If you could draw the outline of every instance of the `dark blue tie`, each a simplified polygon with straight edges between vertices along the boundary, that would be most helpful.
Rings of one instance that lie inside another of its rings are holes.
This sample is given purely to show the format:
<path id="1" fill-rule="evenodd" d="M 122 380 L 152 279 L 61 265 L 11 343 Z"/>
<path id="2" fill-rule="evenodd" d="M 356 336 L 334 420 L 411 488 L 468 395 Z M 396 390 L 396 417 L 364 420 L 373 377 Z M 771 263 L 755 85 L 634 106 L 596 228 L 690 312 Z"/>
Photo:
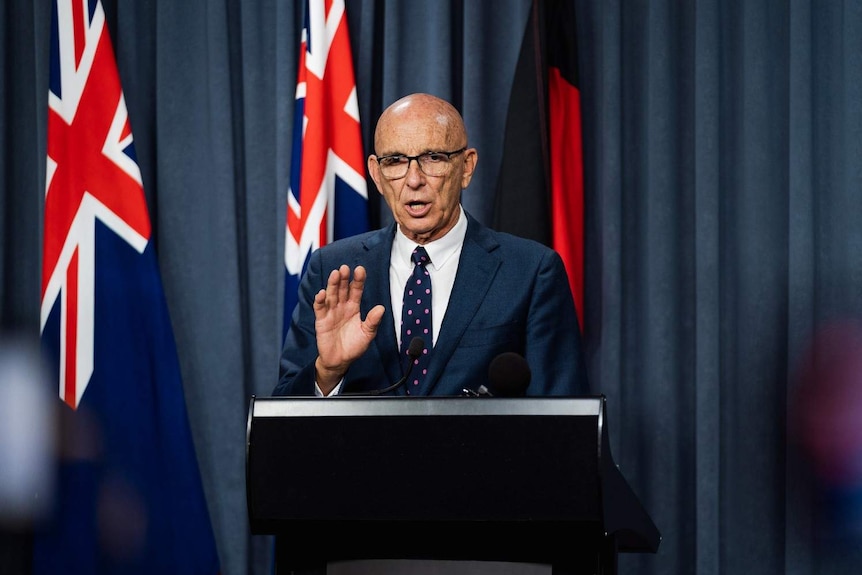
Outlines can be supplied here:
<path id="1" fill-rule="evenodd" d="M 410 376 L 407 382 L 407 393 L 417 392 L 426 374 L 433 342 L 432 312 L 431 305 L 431 278 L 425 266 L 430 263 L 430 259 L 425 249 L 421 246 L 417 246 L 411 256 L 414 263 L 413 273 L 408 280 L 404 292 L 401 331 L 401 345 L 400 350 L 402 359 L 407 358 L 407 350 L 413 338 L 420 337 L 424 341 L 425 347 L 419 358 L 415 360 Z"/>

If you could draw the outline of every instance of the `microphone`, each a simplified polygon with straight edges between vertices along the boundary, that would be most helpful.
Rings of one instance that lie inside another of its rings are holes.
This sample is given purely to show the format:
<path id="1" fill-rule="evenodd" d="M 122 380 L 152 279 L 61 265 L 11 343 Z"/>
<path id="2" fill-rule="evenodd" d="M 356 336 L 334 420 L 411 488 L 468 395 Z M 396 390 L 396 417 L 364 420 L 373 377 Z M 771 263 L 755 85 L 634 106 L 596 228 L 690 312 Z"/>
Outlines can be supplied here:
<path id="1" fill-rule="evenodd" d="M 505 352 L 495 357 L 489 365 L 488 376 L 490 389 L 483 384 L 475 391 L 464 390 L 468 395 L 476 397 L 518 397 L 524 395 L 531 379 L 531 370 L 526 360 L 519 354 L 512 352 Z"/>
<path id="2" fill-rule="evenodd" d="M 384 394 L 395 390 L 404 385 L 409 377 L 416 359 L 420 357 L 425 347 L 424 340 L 420 337 L 414 337 L 410 342 L 407 350 L 407 354 L 409 358 L 409 362 L 405 374 L 397 381 L 393 384 L 385 388 L 372 390 L 367 392 L 362 392 L 342 393 L 341 396 L 348 395 L 375 396 Z"/>

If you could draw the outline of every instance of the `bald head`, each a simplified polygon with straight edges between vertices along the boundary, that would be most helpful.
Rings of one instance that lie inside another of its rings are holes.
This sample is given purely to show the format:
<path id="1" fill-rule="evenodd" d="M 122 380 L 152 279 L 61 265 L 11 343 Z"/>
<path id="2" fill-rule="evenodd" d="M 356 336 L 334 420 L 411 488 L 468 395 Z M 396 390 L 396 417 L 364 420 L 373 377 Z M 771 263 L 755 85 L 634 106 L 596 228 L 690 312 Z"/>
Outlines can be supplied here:
<path id="1" fill-rule="evenodd" d="M 424 245 L 443 236 L 459 221 L 461 192 L 470 184 L 477 162 L 477 150 L 468 147 L 466 131 L 460 113 L 449 103 L 430 94 L 411 94 L 396 101 L 383 112 L 376 126 L 374 142 L 375 152 L 368 157 L 367 168 L 378 190 L 385 199 L 400 229 L 408 239 Z M 395 169 L 382 169 L 381 159 L 386 167 Z"/>
<path id="2" fill-rule="evenodd" d="M 376 127 L 374 141 L 376 153 L 382 155 L 389 153 L 380 148 L 386 145 L 387 135 L 391 133 L 393 125 L 399 125 L 408 120 L 420 120 L 437 132 L 443 132 L 447 145 L 454 149 L 467 145 L 467 135 L 463 120 L 457 109 L 448 102 L 433 95 L 422 93 L 416 93 L 401 98 L 393 103 L 381 114 Z"/>

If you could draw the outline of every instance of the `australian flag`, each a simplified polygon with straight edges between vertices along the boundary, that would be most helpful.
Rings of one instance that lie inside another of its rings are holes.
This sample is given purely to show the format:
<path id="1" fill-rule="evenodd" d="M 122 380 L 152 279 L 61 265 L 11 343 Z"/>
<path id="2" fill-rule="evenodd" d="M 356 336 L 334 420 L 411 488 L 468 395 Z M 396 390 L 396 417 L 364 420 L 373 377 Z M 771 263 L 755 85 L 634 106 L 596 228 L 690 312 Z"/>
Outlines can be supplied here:
<path id="1" fill-rule="evenodd" d="M 151 226 L 127 112 L 102 5 L 99 0 L 54 0 L 52 23 L 41 307 L 42 346 L 54 368 L 61 431 L 55 494 L 39 494 L 53 499 L 53 512 L 47 521 L 35 527 L 33 574 L 217 575 L 219 564 L 188 420 L 176 348 L 151 236 Z"/>
<path id="2" fill-rule="evenodd" d="M 307 0 L 301 42 L 295 108 L 289 193 L 287 197 L 285 248 L 285 262 L 286 272 L 283 335 L 287 333 L 291 315 L 296 304 L 299 281 L 312 251 L 332 241 L 366 231 L 368 227 L 367 191 L 356 88 L 344 0 Z"/>

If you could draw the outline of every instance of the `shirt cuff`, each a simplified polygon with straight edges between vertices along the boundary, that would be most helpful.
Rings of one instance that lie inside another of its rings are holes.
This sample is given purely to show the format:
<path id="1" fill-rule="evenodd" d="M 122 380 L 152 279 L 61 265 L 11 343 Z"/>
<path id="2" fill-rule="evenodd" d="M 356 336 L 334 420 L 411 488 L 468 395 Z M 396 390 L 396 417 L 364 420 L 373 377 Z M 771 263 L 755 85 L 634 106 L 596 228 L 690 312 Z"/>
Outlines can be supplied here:
<path id="1" fill-rule="evenodd" d="M 328 395 L 324 395 L 319 386 L 315 380 L 315 397 L 330 397 L 336 395 L 338 395 L 342 386 L 343 378 L 333 389 Z"/>

